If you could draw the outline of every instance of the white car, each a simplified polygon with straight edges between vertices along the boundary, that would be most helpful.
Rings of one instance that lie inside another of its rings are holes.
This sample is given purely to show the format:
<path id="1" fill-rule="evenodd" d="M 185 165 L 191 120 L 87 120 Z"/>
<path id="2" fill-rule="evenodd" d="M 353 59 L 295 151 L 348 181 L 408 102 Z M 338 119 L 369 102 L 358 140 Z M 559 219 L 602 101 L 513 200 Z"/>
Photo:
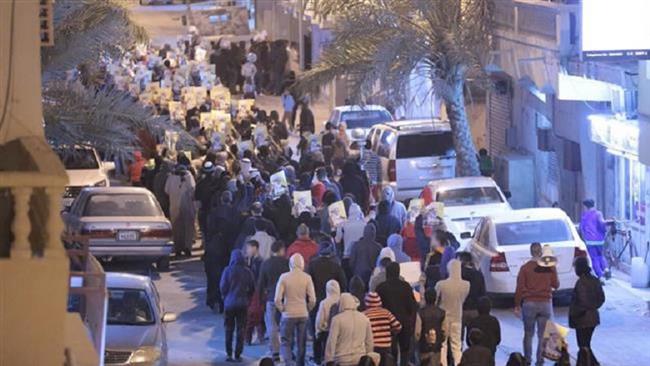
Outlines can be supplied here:
<path id="1" fill-rule="evenodd" d="M 105 275 L 108 293 L 108 301 L 106 335 L 106 342 L 104 360 L 104 365 L 141 365 L 162 366 L 167 365 L 167 355 L 168 351 L 166 335 L 165 323 L 175 321 L 177 317 L 174 313 L 165 312 L 161 304 L 160 297 L 155 286 L 149 277 L 130 274 L 109 272 Z"/>
<path id="2" fill-rule="evenodd" d="M 494 180 L 488 177 L 461 177 L 428 182 L 420 196 L 426 206 L 432 202 L 439 202 L 444 204 L 444 215 L 443 219 L 449 231 L 453 233 L 463 249 L 468 242 L 477 224 L 483 217 L 500 212 L 513 210 L 507 200 L 507 195 L 503 193 Z"/>
<path id="3" fill-rule="evenodd" d="M 449 123 L 438 119 L 432 120 L 413 120 L 389 122 L 374 126 L 368 137 L 371 143 L 371 148 L 379 157 L 381 161 L 381 186 L 391 186 L 394 190 L 396 199 L 401 201 L 416 197 L 418 197 L 423 187 L 430 181 L 455 177 L 456 163 L 456 155 L 454 150 L 453 139 Z"/>
<path id="4" fill-rule="evenodd" d="M 364 141 L 370 130 L 374 125 L 385 122 L 393 121 L 392 115 L 385 107 L 378 105 L 366 105 L 362 106 L 354 105 L 348 105 L 344 106 L 338 106 L 334 108 L 326 122 L 328 122 L 337 127 L 341 122 L 345 122 L 347 127 L 347 135 L 351 142 L 353 148 L 359 148 L 358 144 L 362 141 Z"/>
<path id="5" fill-rule="evenodd" d="M 533 242 L 538 242 L 544 245 L 550 245 L 557 260 L 557 268 L 560 284 L 560 288 L 556 291 L 556 295 L 566 295 L 570 294 L 578 278 L 574 273 L 573 264 L 576 257 L 587 257 L 586 245 L 579 236 L 574 225 L 563 210 L 555 208 L 534 208 L 518 210 L 506 211 L 488 216 L 482 219 L 476 228 L 472 239 L 467 246 L 485 279 L 487 293 L 494 295 L 510 295 L 515 293 L 517 278 L 520 268 L 531 259 L 530 246 Z"/>
<path id="6" fill-rule="evenodd" d="M 69 182 L 65 189 L 63 197 L 63 207 L 69 207 L 84 187 L 107 187 L 111 185 L 107 174 L 116 167 L 113 162 L 102 162 L 96 150 L 89 148 L 83 148 L 79 147 L 71 151 L 64 151 L 59 149 L 55 149 L 65 167 Z"/>

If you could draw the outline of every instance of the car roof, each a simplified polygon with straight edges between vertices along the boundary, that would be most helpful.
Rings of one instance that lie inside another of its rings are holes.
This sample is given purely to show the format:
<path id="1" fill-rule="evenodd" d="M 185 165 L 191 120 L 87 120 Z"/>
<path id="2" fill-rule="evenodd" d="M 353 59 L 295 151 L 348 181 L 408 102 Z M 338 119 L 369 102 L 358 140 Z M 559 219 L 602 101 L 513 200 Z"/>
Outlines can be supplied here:
<path id="1" fill-rule="evenodd" d="M 92 194 L 145 194 L 149 195 L 153 194 L 147 189 L 142 187 L 86 187 L 82 190 Z"/>
<path id="2" fill-rule="evenodd" d="M 136 289 L 149 290 L 151 283 L 151 279 L 147 276 L 137 275 L 128 273 L 110 272 L 106 272 L 106 284 L 107 288 L 117 288 Z"/>
<path id="3" fill-rule="evenodd" d="M 435 187 L 439 190 L 444 190 L 458 188 L 486 187 L 493 187 L 497 186 L 496 182 L 492 178 L 488 177 L 459 177 L 455 178 L 445 179 L 430 181 L 428 184 L 429 187 Z"/>
<path id="4" fill-rule="evenodd" d="M 380 105 L 346 105 L 342 106 L 337 106 L 333 109 L 340 111 L 340 112 L 359 111 L 386 111 L 388 110 L 384 107 Z"/>
<path id="5" fill-rule="evenodd" d="M 395 130 L 402 132 L 414 132 L 412 133 L 431 131 L 437 130 L 446 131 L 452 130 L 448 122 L 438 119 L 414 119 L 412 120 L 402 120 L 398 121 L 386 122 L 381 124 Z"/>
<path id="6" fill-rule="evenodd" d="M 558 208 L 529 208 L 527 209 L 520 209 L 495 213 L 488 215 L 492 222 L 497 223 L 518 222 L 542 220 L 556 219 L 560 219 L 564 220 L 568 219 L 567 214 L 562 210 Z"/>

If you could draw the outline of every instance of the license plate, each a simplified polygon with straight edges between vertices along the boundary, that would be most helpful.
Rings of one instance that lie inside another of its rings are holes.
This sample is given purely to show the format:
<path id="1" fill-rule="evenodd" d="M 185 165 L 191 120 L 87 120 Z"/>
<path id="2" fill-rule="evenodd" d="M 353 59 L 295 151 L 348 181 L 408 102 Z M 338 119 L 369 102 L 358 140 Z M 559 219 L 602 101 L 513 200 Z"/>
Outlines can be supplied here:
<path id="1" fill-rule="evenodd" d="M 74 200 L 74 198 L 63 198 L 63 200 L 62 202 L 64 207 L 70 207 L 72 204 Z"/>
<path id="2" fill-rule="evenodd" d="M 120 241 L 137 241 L 138 239 L 138 233 L 135 231 L 119 231 L 117 235 L 117 240 Z"/>

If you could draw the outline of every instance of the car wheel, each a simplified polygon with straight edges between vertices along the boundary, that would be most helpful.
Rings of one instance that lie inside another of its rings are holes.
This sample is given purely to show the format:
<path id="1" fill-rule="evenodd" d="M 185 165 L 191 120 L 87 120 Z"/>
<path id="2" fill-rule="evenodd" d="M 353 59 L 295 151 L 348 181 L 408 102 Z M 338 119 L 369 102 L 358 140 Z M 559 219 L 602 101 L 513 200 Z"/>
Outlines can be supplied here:
<path id="1" fill-rule="evenodd" d="M 170 258 L 168 257 L 163 257 L 159 259 L 158 259 L 156 263 L 156 267 L 158 271 L 168 271 L 170 267 Z"/>

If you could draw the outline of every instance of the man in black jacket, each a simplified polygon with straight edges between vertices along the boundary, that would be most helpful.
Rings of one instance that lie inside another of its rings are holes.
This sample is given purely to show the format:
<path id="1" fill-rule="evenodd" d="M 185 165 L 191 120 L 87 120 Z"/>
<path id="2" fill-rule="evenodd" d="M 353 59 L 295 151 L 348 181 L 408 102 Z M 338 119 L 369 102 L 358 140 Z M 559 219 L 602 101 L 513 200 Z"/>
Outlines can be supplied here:
<path id="1" fill-rule="evenodd" d="M 481 272 L 474 267 L 471 253 L 467 252 L 459 252 L 455 255 L 462 265 L 461 274 L 462 279 L 470 283 L 470 288 L 469 293 L 463 305 L 463 317 L 462 321 L 463 325 L 463 331 L 465 331 L 469 323 L 479 315 L 478 310 L 478 299 L 486 295 L 485 281 Z"/>
<path id="2" fill-rule="evenodd" d="M 383 306 L 392 313 L 393 313 L 402 325 L 402 329 L 397 338 L 398 342 L 393 341 L 393 354 L 396 360 L 399 348 L 400 362 L 400 366 L 406 366 L 409 362 L 411 347 L 411 341 L 414 333 L 416 314 L 418 306 L 415 300 L 411 286 L 406 282 L 400 279 L 400 267 L 398 263 L 392 262 L 386 269 L 386 281 L 379 285 L 376 290 L 382 301 Z M 400 346 L 396 347 L 397 342 Z"/>
<path id="3" fill-rule="evenodd" d="M 275 362 L 280 361 L 279 353 L 280 349 L 279 318 L 280 315 L 275 306 L 274 300 L 276 287 L 279 277 L 284 273 L 289 271 L 289 262 L 285 257 L 285 244 L 281 241 L 277 241 L 272 244 L 271 249 L 272 253 L 271 257 L 263 262 L 261 266 L 258 284 L 258 289 L 260 292 L 260 300 L 266 299 L 265 323 L 269 334 L 269 348 Z"/>
<path id="4" fill-rule="evenodd" d="M 262 216 L 263 212 L 263 205 L 259 202 L 254 202 L 250 210 L 251 215 L 247 218 L 245 220 L 241 226 L 239 234 L 237 238 L 235 247 L 241 249 L 245 243 L 246 238 L 256 233 L 256 229 L 264 231 L 271 236 L 278 239 L 277 231 L 273 222 Z"/>
<path id="5" fill-rule="evenodd" d="M 491 352 L 483 343 L 483 333 L 478 329 L 473 329 L 468 336 L 471 345 L 468 349 L 464 351 L 461 360 L 460 365 L 467 366 L 495 366 L 495 360 Z"/>
<path id="6" fill-rule="evenodd" d="M 439 366 L 441 358 L 441 350 L 442 344 L 446 339 L 443 328 L 446 312 L 436 305 L 437 295 L 435 289 L 431 288 L 426 290 L 424 297 L 425 297 L 426 306 L 419 310 L 416 328 L 416 340 L 418 344 L 419 357 L 421 366 Z"/>
<path id="7" fill-rule="evenodd" d="M 481 297 L 478 301 L 478 317 L 474 318 L 467 326 L 468 334 L 471 333 L 473 329 L 478 329 L 482 331 L 482 345 L 490 349 L 494 355 L 497 347 L 501 341 L 501 332 L 499 320 L 490 314 L 491 308 L 491 300 L 487 297 Z M 466 341 L 469 347 L 470 345 L 470 337 L 468 336 Z"/>

